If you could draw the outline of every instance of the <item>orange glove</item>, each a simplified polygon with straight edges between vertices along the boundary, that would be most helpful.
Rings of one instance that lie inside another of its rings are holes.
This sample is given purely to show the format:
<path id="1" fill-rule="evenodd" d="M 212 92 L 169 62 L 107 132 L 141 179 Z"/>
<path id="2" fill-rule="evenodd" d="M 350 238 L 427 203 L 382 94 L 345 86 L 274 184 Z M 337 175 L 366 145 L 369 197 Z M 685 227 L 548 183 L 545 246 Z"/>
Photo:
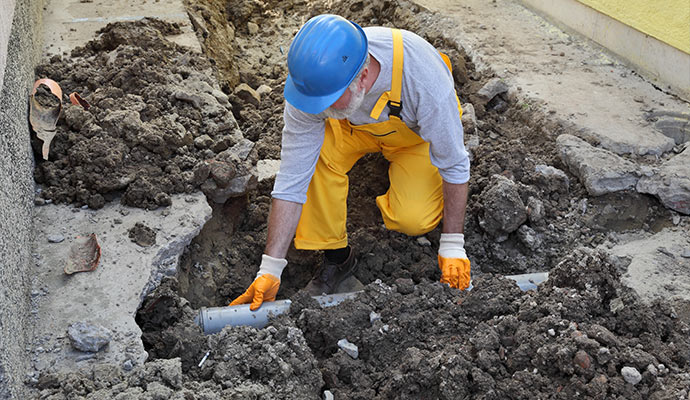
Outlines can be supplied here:
<path id="1" fill-rule="evenodd" d="M 262 262 L 258 273 L 254 281 L 244 293 L 232 301 L 229 305 L 231 306 L 250 303 L 250 310 L 254 311 L 258 309 L 264 301 L 274 301 L 280 286 L 280 277 L 284 268 L 287 264 L 287 260 L 274 258 L 264 254 L 262 257 Z"/>
<path id="2" fill-rule="evenodd" d="M 471 266 L 464 249 L 464 235 L 455 233 L 442 233 L 440 241 L 438 260 L 442 275 L 439 282 L 449 284 L 450 287 L 463 290 L 468 288 L 470 284 L 471 274 Z"/>

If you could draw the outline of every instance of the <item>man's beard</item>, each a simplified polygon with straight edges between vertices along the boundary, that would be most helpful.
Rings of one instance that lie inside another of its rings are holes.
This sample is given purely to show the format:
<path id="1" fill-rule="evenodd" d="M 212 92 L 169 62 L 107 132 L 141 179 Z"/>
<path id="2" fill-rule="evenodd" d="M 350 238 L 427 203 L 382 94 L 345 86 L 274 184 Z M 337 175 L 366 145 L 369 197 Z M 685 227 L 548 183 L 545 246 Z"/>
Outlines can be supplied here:
<path id="1" fill-rule="evenodd" d="M 328 118 L 339 119 L 346 119 L 350 117 L 361 105 L 364 99 L 365 92 L 365 88 L 362 87 L 359 91 L 356 83 L 349 88 L 352 94 L 350 101 L 348 105 L 345 109 L 335 109 L 331 106 L 322 113 Z"/>

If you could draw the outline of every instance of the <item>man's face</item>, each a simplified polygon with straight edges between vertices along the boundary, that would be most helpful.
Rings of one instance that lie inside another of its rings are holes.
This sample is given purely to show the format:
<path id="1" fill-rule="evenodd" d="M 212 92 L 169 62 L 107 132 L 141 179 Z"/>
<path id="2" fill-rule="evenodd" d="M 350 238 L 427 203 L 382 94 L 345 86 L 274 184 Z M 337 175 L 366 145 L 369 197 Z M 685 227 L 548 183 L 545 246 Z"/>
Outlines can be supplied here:
<path id="1" fill-rule="evenodd" d="M 327 109 L 324 111 L 324 115 L 329 118 L 340 119 L 346 119 L 352 115 L 361 105 L 363 101 L 365 93 L 365 88 L 361 79 L 359 79 L 354 81 L 338 100 Z"/>

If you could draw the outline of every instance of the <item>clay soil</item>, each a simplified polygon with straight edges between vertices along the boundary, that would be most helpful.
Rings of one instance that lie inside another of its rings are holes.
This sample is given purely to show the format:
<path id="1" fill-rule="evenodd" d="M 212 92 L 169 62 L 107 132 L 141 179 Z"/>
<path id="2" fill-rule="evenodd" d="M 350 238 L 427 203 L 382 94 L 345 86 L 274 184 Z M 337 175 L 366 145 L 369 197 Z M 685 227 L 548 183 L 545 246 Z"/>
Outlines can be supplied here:
<path id="1" fill-rule="evenodd" d="M 690 382 L 690 330 L 669 303 L 647 304 L 620 283 L 621 266 L 595 247 L 614 245 L 620 232 L 661 230 L 671 215 L 653 198 L 625 192 L 593 199 L 573 175 L 548 171 L 567 171 L 555 150 L 555 137 L 572 129 L 541 111 L 541 105 L 521 100 L 513 89 L 486 102 L 476 92 L 494 77 L 490 70 L 478 70 L 457 41 L 434 29 L 433 14 L 407 1 L 238 1 L 202 0 L 187 4 L 205 55 L 194 55 L 164 39 L 178 27 L 155 20 L 110 25 L 90 44 L 38 68 L 37 74 L 57 80 L 66 94 L 77 90 L 92 106 L 88 111 L 78 106 L 67 106 L 48 160 L 37 164 L 36 179 L 43 189 L 36 202 L 55 201 L 96 208 L 111 200 L 146 208 L 166 207 L 172 193 L 198 190 L 208 176 L 201 166 L 244 138 L 255 144 L 247 161 L 279 160 L 286 54 L 292 37 L 309 16 L 328 12 L 342 15 L 360 24 L 391 26 L 415 31 L 452 58 L 457 92 L 462 102 L 474 104 L 478 129 L 465 135 L 474 139 L 465 246 L 473 264 L 474 290 L 462 292 L 440 285 L 436 256 L 439 229 L 417 239 L 385 230 L 373 198 L 387 190 L 387 161 L 377 154 L 364 157 L 351 172 L 347 232 L 360 261 L 356 277 L 367 287 L 357 298 L 324 310 L 301 291 L 320 261 L 320 253 L 291 250 L 278 297 L 294 301 L 289 314 L 275 318 L 267 328 L 229 327 L 215 335 L 204 336 L 192 321 L 200 307 L 221 306 L 244 291 L 256 273 L 265 241 L 272 180 L 264 180 L 246 194 L 215 205 L 213 216 L 183 256 L 178 276 L 167 279 L 143 304 L 137 317 L 150 361 L 127 372 L 115 364 L 69 374 L 44 374 L 35 388 L 38 397 L 49 399 L 218 399 L 318 399 L 327 389 L 338 399 L 426 398 L 431 399 L 687 399 Z M 550 270 L 550 278 L 535 291 L 524 292 L 502 275 Z M 238 90 L 238 84 L 269 87 L 257 98 Z M 342 338 L 359 347 L 356 359 L 337 347 Z M 639 383 L 626 383 L 622 368 L 633 367 L 640 375 Z M 514 228 L 505 216 L 525 213 Z"/>

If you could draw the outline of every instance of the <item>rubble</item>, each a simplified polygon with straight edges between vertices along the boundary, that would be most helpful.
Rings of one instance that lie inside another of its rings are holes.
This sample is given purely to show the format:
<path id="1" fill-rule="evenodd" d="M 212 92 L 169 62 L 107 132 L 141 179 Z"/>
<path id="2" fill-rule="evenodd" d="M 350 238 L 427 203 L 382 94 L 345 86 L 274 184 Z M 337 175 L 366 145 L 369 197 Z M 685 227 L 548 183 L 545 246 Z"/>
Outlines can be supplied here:
<path id="1" fill-rule="evenodd" d="M 562 160 L 569 167 L 570 171 L 580 179 L 587 189 L 588 193 L 593 196 L 597 196 L 618 191 L 635 188 L 640 176 L 639 168 L 634 164 L 609 151 L 592 146 L 585 141 L 572 135 L 562 135 L 557 138 L 557 142 Z"/>
<path id="2" fill-rule="evenodd" d="M 637 183 L 636 188 L 638 192 L 656 195 L 666 207 L 684 214 L 690 214 L 690 150 L 686 148 L 683 152 L 675 156 L 660 166 L 657 172 L 650 176 L 643 176 Z"/>

